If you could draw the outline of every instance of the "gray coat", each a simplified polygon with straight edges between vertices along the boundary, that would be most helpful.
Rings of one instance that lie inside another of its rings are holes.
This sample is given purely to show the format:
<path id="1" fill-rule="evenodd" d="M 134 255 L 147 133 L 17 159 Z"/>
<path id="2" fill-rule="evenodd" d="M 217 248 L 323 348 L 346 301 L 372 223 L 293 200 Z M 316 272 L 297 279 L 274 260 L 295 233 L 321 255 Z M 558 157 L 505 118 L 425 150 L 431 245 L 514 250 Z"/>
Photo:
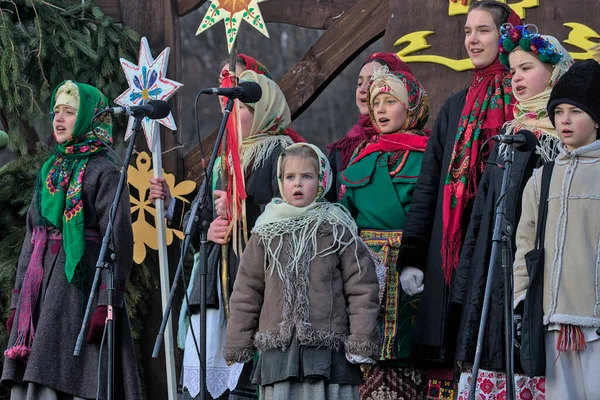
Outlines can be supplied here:
<path id="1" fill-rule="evenodd" d="M 32 382 L 72 395 L 84 398 L 96 398 L 99 345 L 84 343 L 79 357 L 74 357 L 73 352 L 87 302 L 88 295 L 67 281 L 64 269 L 65 255 L 62 241 L 49 239 L 43 259 L 44 275 L 36 308 L 34 313 L 35 337 L 27 364 L 5 357 L 1 383 L 9 388 L 13 383 Z M 137 400 L 141 398 L 136 359 L 129 321 L 124 302 L 124 290 L 132 267 L 133 238 L 128 190 L 123 191 L 114 222 L 111 248 L 115 250 L 117 257 L 115 305 L 115 399 Z M 86 285 L 91 286 L 95 270 L 95 266 L 101 245 L 100 241 L 107 228 L 109 212 L 118 183 L 120 173 L 111 161 L 101 156 L 90 159 L 84 176 L 83 193 L 85 229 L 95 231 L 101 236 L 96 240 L 86 240 L 86 250 L 83 260 L 88 281 Z M 37 212 L 34 198 L 30 207 L 27 218 L 27 232 L 19 260 L 11 307 L 16 313 L 8 344 L 8 349 L 16 342 L 19 313 L 21 302 L 20 291 L 33 248 L 31 241 L 32 230 L 36 226 Z M 107 345 L 102 354 L 100 399 L 106 398 Z M 108 281 L 107 271 L 103 271 L 100 290 L 92 311 L 99 305 L 107 305 L 106 285 Z"/>
<path id="2" fill-rule="evenodd" d="M 276 349 L 287 350 L 294 334 L 301 345 L 338 350 L 346 348 L 350 353 L 360 356 L 376 358 L 380 339 L 377 321 L 379 313 L 378 284 L 372 257 L 366 245 L 359 239 L 352 243 L 351 233 L 347 232 L 339 239 L 339 243 L 350 243 L 336 251 L 318 256 L 307 262 L 304 257 L 295 271 L 290 267 L 283 267 L 282 277 L 265 265 L 265 246 L 257 232 L 253 234 L 242 256 L 237 278 L 231 298 L 231 314 L 228 320 L 224 356 L 227 361 L 246 362 L 252 359 L 256 350 L 265 351 Z M 338 245 L 332 229 L 341 229 L 327 224 L 319 226 L 317 255 Z M 282 245 L 282 265 L 289 266 L 289 257 L 295 250 L 287 233 L 281 238 L 274 238 L 271 244 L 272 250 Z"/>

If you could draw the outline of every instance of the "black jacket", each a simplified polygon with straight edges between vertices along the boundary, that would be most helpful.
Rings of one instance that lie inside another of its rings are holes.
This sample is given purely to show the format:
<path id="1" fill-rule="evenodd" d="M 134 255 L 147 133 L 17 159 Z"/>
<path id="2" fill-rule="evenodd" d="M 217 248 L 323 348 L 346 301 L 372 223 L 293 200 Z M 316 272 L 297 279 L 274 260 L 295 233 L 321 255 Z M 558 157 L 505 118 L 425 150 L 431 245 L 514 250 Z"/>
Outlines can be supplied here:
<path id="1" fill-rule="evenodd" d="M 446 285 L 441 265 L 442 217 L 442 209 L 444 182 L 447 175 L 460 118 L 466 96 L 466 89 L 447 98 L 439 113 L 425 151 L 421 171 L 413 197 L 404 230 L 398 265 L 399 272 L 406 266 L 418 267 L 424 271 L 424 291 L 421 298 L 412 337 L 411 356 L 417 359 L 439 362 L 452 361 L 453 356 L 446 353 L 453 350 L 455 339 L 455 328 L 447 325 L 448 321 L 455 320 L 449 315 L 456 312 L 450 308 L 451 288 Z M 464 216 L 467 222 L 469 214 L 468 209 Z"/>
<path id="2" fill-rule="evenodd" d="M 491 253 L 496 204 L 500 194 L 503 175 L 503 169 L 490 164 L 486 168 L 479 185 L 472 212 L 470 222 L 462 249 L 459 265 L 455 275 L 452 301 L 463 305 L 455 359 L 460 362 L 473 363 L 486 283 Z M 493 278 L 490 307 L 481 362 L 481 368 L 499 371 L 504 370 L 504 274 L 501 267 L 502 261 L 501 251 L 494 261 L 495 273 Z M 516 151 L 510 177 L 512 183 L 505 199 L 506 212 L 505 219 L 512 228 L 511 240 L 513 257 L 516 250 L 515 235 L 521 212 L 521 201 L 524 188 L 534 169 L 541 165 L 541 157 L 534 152 Z M 488 160 L 503 166 L 503 159 L 495 146 Z"/>

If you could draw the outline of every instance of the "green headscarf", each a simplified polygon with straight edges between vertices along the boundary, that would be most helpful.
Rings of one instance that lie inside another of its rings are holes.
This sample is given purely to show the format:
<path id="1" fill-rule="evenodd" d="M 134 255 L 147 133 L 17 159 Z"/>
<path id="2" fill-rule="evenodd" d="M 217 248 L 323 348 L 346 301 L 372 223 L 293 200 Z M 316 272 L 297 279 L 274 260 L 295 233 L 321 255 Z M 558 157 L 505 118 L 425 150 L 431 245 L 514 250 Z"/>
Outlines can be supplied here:
<path id="1" fill-rule="evenodd" d="M 58 144 L 55 152 L 41 168 L 37 186 L 38 226 L 54 227 L 62 232 L 64 250 L 66 255 L 65 272 L 69 283 L 73 279 L 85 251 L 83 200 L 82 192 L 84 175 L 89 159 L 96 156 L 105 154 L 106 150 L 104 146 L 112 143 L 112 123 L 110 115 L 105 113 L 94 123 L 94 134 L 92 130 L 92 119 L 95 114 L 109 104 L 107 98 L 96 88 L 90 85 L 67 81 L 58 85 L 54 91 L 51 100 L 51 111 L 53 113 L 58 90 L 65 84 L 71 96 L 80 97 L 76 120 L 71 138 L 62 144 Z"/>

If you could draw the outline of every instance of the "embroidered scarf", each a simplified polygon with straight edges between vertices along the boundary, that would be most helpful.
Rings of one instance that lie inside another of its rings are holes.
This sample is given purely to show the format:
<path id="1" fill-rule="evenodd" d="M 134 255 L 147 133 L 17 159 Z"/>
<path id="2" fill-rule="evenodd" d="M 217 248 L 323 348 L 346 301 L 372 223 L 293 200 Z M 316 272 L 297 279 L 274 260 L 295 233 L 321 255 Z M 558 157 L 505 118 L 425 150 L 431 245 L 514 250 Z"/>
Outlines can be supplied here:
<path id="1" fill-rule="evenodd" d="M 342 170 L 347 167 L 357 147 L 379 133 L 374 126 L 369 115 L 359 115 L 358 122 L 352 128 L 345 137 L 329 145 L 328 149 L 332 152 L 338 149 L 341 153 L 342 163 L 341 168 Z M 412 72 L 406 63 L 405 63 L 394 53 L 378 52 L 369 56 L 362 65 L 376 61 L 388 67 L 391 72 L 398 72 L 412 75 Z"/>
<path id="2" fill-rule="evenodd" d="M 254 58 L 245 54 L 237 54 L 238 62 L 242 61 L 245 67 L 244 69 L 253 71 L 270 79 L 273 80 L 273 79 L 267 67 L 263 64 Z M 305 139 L 292 129 L 288 127 L 284 132 L 287 135 L 292 139 L 294 143 L 305 142 Z M 226 102 L 226 98 L 222 99 Z"/>
<path id="3" fill-rule="evenodd" d="M 79 93 L 80 103 L 74 128 L 72 138 L 62 144 L 58 144 L 54 153 L 44 164 L 41 169 L 36 186 L 38 217 L 38 225 L 48 227 L 55 227 L 62 233 L 66 258 L 65 265 L 65 273 L 69 282 L 73 280 L 85 251 L 84 226 L 84 207 L 82 193 L 84 176 L 89 159 L 96 156 L 104 155 L 106 150 L 104 146 L 112 143 L 112 124 L 110 114 L 106 113 L 97 119 L 92 133 L 91 121 L 96 112 L 109 104 L 107 98 L 96 88 L 86 84 L 76 83 Z M 51 100 L 51 110 L 54 109 L 56 91 L 64 82 L 56 88 Z"/>
<path id="4" fill-rule="evenodd" d="M 6 357 L 27 362 L 35 336 L 34 316 L 44 274 L 44 256 L 50 231 L 56 229 L 62 233 L 61 238 L 66 257 L 65 264 L 65 272 L 68 282 L 83 287 L 85 277 L 81 270 L 81 260 L 85 251 L 84 207 L 82 193 L 82 187 L 87 165 L 90 158 L 104 154 L 103 142 L 109 144 L 112 139 L 112 127 L 110 114 L 105 114 L 99 119 L 95 131 L 97 136 L 92 134 L 91 120 L 95 113 L 109 104 L 106 98 L 98 89 L 88 85 L 65 81 L 56 88 L 51 99 L 51 110 L 53 110 L 58 89 L 65 85 L 69 97 L 80 101 L 72 137 L 62 144 L 58 144 L 55 152 L 42 166 L 36 182 L 36 198 L 37 222 L 32 232 L 31 240 L 33 247 L 21 288 L 21 301 L 19 311 L 17 329 L 17 338 L 13 346 L 4 352 Z"/>
<path id="5" fill-rule="evenodd" d="M 475 195 L 478 183 L 485 166 L 481 152 L 481 144 L 492 136 L 497 134 L 505 122 L 513 119 L 511 76 L 504 66 L 497 60 L 488 67 L 476 70 L 467 93 L 465 102 L 461 115 L 443 192 L 443 225 L 441 250 L 442 266 L 446 284 L 450 284 L 452 275 L 457 265 L 463 236 L 463 224 L 464 212 Z"/>
<path id="6" fill-rule="evenodd" d="M 282 198 L 275 198 L 266 206 L 265 210 L 258 219 L 252 232 L 260 235 L 260 242 L 265 250 L 265 270 L 271 269 L 271 275 L 276 269 L 279 277 L 283 279 L 283 270 L 291 267 L 297 274 L 299 263 L 306 259 L 306 253 L 310 251 L 309 261 L 319 256 L 326 256 L 344 249 L 358 240 L 356 223 L 345 208 L 341 204 L 327 202 L 324 197 L 331 187 L 331 169 L 328 161 L 324 154 L 314 145 L 305 143 L 298 143 L 289 147 L 305 146 L 309 147 L 316 153 L 319 161 L 318 181 L 319 185 L 316 196 L 313 202 L 305 207 L 296 207 L 289 204 Z M 317 252 L 318 230 L 324 224 L 328 224 L 333 227 L 332 232 L 334 239 L 332 246 Z M 293 254 L 289 255 L 289 261 L 286 265 L 282 264 L 284 254 L 282 254 L 284 240 L 290 240 Z M 278 162 L 278 181 L 280 192 L 284 194 L 283 185 L 282 154 Z M 278 239 L 278 246 L 272 245 L 274 239 Z M 358 264 L 358 255 L 356 259 Z"/>
<path id="7" fill-rule="evenodd" d="M 239 53 L 241 54 L 237 54 L 238 61 L 243 61 L 245 66 L 245 70 L 251 70 L 257 73 L 265 76 L 270 79 L 273 79 L 269 71 L 266 66 L 254 58 L 245 54 Z"/>

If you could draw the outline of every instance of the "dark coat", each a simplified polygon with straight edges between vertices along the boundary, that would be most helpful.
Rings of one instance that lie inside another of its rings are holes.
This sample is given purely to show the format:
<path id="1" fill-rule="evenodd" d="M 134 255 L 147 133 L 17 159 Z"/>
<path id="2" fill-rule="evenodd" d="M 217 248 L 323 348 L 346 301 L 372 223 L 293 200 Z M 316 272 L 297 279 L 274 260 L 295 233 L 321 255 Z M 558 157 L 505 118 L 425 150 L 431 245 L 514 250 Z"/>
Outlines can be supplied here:
<path id="1" fill-rule="evenodd" d="M 452 361 L 453 356 L 447 353 L 454 348 L 455 327 L 448 327 L 448 321 L 453 322 L 454 318 L 450 317 L 451 311 L 451 288 L 446 285 L 441 265 L 442 215 L 443 190 L 453 150 L 461 112 L 466 98 L 466 89 L 447 98 L 439 113 L 425 151 L 420 174 L 412 200 L 404 229 L 398 264 L 399 272 L 407 265 L 424 270 L 424 291 L 421 298 L 412 337 L 411 356 L 417 359 L 439 362 Z M 465 217 L 464 227 L 466 231 L 470 209 L 464 213 Z"/>
<path id="2" fill-rule="evenodd" d="M 49 239 L 43 260 L 44 276 L 34 317 L 35 337 L 27 364 L 5 357 L 1 384 L 10 387 L 13 383 L 32 382 L 72 395 L 84 398 L 96 398 L 99 345 L 84 343 L 79 357 L 74 357 L 73 353 L 87 302 L 87 294 L 68 282 L 65 273 L 65 254 L 61 241 Z M 115 279 L 117 290 L 115 294 L 116 311 L 115 330 L 115 399 L 141 400 L 136 357 L 127 313 L 124 302 L 124 292 L 131 269 L 133 253 L 133 236 L 128 189 L 122 193 L 114 221 L 111 247 L 117 255 L 117 267 Z M 90 159 L 85 172 L 83 184 L 83 193 L 85 228 L 99 233 L 100 240 L 86 240 L 86 249 L 82 263 L 87 274 L 88 286 L 92 283 L 96 263 L 101 245 L 100 241 L 106 230 L 109 217 L 109 212 L 119 179 L 120 173 L 112 162 L 103 157 L 95 157 Z M 8 344 L 10 348 L 16 341 L 21 298 L 19 294 L 33 249 L 31 238 L 33 229 L 36 225 L 37 211 L 34 197 L 27 216 L 27 232 L 19 261 L 11 308 L 16 308 L 16 314 Z M 102 355 L 100 399 L 106 399 L 106 380 L 107 348 L 105 344 Z M 107 270 L 102 273 L 100 292 L 91 311 L 96 310 L 96 305 L 106 305 L 107 299 L 105 287 L 108 282 Z"/>
<path id="3" fill-rule="evenodd" d="M 488 164 L 479 185 L 462 251 L 458 268 L 455 274 L 452 301 L 463 304 L 455 360 L 472 364 L 474 357 L 491 252 L 496 206 L 500 193 L 503 175 L 503 169 L 495 165 Z M 504 274 L 501 267 L 502 263 L 501 251 L 494 261 L 495 268 L 490 307 L 481 362 L 481 368 L 499 371 L 504 369 Z M 511 240 L 513 257 L 516 250 L 515 241 L 516 230 L 521 213 L 521 201 L 524 188 L 534 169 L 539 166 L 541 158 L 534 152 L 515 151 L 510 177 L 512 184 L 505 198 L 506 213 L 504 218 L 512 228 Z M 502 155 L 498 155 L 498 147 L 495 146 L 488 160 L 499 165 L 504 163 Z"/>
<path id="4" fill-rule="evenodd" d="M 342 171 L 342 158 L 340 149 L 336 148 L 330 152 L 328 156 L 328 160 L 330 164 L 332 175 L 331 173 L 332 181 L 331 188 L 326 195 L 327 200 L 332 203 L 338 202 L 340 199 L 339 192 L 340 194 L 340 187 L 342 183 L 339 175 Z"/>
<path id="5" fill-rule="evenodd" d="M 280 197 L 277 175 L 277 162 L 284 147 L 278 146 L 273 151 L 263 165 L 246 175 L 246 190 L 247 194 L 246 207 L 248 230 L 248 236 L 256 221 L 273 197 Z M 217 278 L 220 271 L 221 246 L 208 241 L 207 248 L 208 254 L 207 287 L 206 291 L 207 307 L 218 308 L 217 287 Z M 188 219 L 183 215 L 187 213 L 186 206 L 182 201 L 176 199 L 176 206 L 169 226 L 178 229 L 185 228 Z M 239 258 L 235 255 L 230 245 L 229 259 L 230 293 L 232 292 L 239 265 Z M 195 280 L 190 299 L 190 310 L 198 313 L 201 297 L 201 292 L 199 280 Z M 211 222 L 217 217 L 211 195 L 204 211 L 205 215 Z M 197 250 L 199 247 L 199 231 L 196 231 L 192 242 Z M 220 187 L 218 181 L 216 187 Z"/>

